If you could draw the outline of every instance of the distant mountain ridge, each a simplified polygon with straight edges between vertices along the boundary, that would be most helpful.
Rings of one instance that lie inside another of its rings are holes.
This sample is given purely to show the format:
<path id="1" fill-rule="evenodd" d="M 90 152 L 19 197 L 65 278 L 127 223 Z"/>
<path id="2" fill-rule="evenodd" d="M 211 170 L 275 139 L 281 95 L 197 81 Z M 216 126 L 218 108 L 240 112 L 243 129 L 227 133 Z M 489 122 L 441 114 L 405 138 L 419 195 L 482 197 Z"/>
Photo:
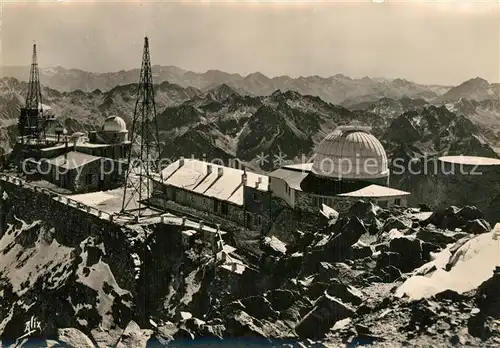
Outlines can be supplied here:
<path id="1" fill-rule="evenodd" d="M 293 90 L 302 94 L 318 96 L 328 102 L 339 104 L 347 100 L 351 103 L 356 103 L 362 101 L 375 101 L 384 97 L 398 99 L 403 97 L 433 99 L 442 95 L 452 88 L 451 86 L 429 85 L 419 84 L 402 79 L 367 78 L 353 79 L 341 74 L 328 77 L 313 76 L 293 78 L 288 76 L 282 76 L 270 78 L 259 72 L 252 73 L 246 76 L 215 70 L 209 70 L 203 74 L 184 70 L 174 66 L 164 66 L 154 65 L 152 69 L 154 82 L 159 84 L 165 81 L 185 88 L 191 87 L 204 91 L 209 90 L 223 83 L 237 91 L 254 96 L 268 95 L 277 90 Z M 66 69 L 62 67 L 40 68 L 40 80 L 43 85 L 56 90 L 68 92 L 76 90 L 87 92 L 98 90 L 105 92 L 119 85 L 125 85 L 137 82 L 140 74 L 139 69 L 106 73 L 94 73 L 76 69 Z M 2 73 L 2 77 L 13 77 L 22 81 L 27 81 L 29 74 L 28 67 L 4 66 Z"/>

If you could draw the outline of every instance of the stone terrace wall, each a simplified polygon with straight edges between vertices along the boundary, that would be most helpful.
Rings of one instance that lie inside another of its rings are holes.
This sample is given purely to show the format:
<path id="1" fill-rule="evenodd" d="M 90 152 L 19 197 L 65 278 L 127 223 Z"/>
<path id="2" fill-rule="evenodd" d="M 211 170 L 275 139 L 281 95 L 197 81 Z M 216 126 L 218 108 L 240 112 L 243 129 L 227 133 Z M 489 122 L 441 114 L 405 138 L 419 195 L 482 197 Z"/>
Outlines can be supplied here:
<path id="1" fill-rule="evenodd" d="M 436 195 L 437 207 L 445 207 L 451 205 L 461 206 L 468 205 L 476 206 L 484 212 L 486 219 L 493 223 L 500 221 L 500 166 L 483 166 L 479 167 L 471 166 L 456 166 L 452 174 L 442 174 L 438 176 Z M 445 168 L 447 173 L 451 173 L 451 165 Z"/>
<path id="2" fill-rule="evenodd" d="M 89 237 L 93 237 L 104 244 L 106 254 L 102 259 L 114 270 L 121 270 L 114 273 L 119 286 L 134 292 L 135 282 L 133 272 L 122 271 L 127 269 L 134 270 L 134 265 L 130 254 L 141 252 L 132 248 L 129 238 L 129 231 L 111 221 L 109 215 L 103 215 L 99 217 L 97 212 L 90 213 L 73 205 L 68 205 L 65 200 L 57 201 L 52 198 L 54 194 L 39 188 L 34 191 L 32 187 L 6 181 L 1 178 L 0 185 L 0 204 L 0 210 L 2 214 L 2 222 L 5 228 L 6 222 L 11 223 L 15 222 L 15 217 L 29 223 L 39 220 L 48 228 L 54 228 L 54 238 L 60 243 L 69 247 L 78 248 L 83 240 Z M 6 231 L 1 229 L 0 236 Z"/>

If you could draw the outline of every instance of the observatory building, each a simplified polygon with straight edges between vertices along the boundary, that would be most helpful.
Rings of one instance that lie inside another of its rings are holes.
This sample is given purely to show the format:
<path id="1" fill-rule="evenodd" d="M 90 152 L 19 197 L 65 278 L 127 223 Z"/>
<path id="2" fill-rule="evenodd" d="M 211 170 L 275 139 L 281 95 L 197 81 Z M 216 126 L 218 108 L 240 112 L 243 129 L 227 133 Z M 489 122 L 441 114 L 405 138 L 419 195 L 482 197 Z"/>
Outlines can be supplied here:
<path id="1" fill-rule="evenodd" d="M 408 192 L 389 188 L 389 174 L 387 155 L 382 145 L 369 131 L 366 127 L 347 126 L 338 128 L 333 132 L 325 137 L 318 146 L 312 163 L 285 166 L 270 173 L 270 189 L 274 195 L 286 201 L 290 207 L 294 208 L 303 204 L 309 204 L 320 207 L 324 204 L 333 208 L 340 212 L 347 210 L 356 200 L 363 199 L 372 201 L 383 207 L 388 207 L 394 205 L 406 206 Z"/>
<path id="2" fill-rule="evenodd" d="M 126 170 L 126 163 L 131 146 L 125 121 L 117 116 L 109 116 L 104 122 L 100 131 L 90 131 L 87 136 L 79 131 L 69 135 L 65 127 L 56 119 L 45 122 L 46 138 L 50 137 L 52 146 L 37 148 L 35 156 L 27 160 L 27 174 L 30 179 L 42 179 L 75 193 L 88 192 L 99 190 L 116 188 L 123 184 L 124 174 Z"/>

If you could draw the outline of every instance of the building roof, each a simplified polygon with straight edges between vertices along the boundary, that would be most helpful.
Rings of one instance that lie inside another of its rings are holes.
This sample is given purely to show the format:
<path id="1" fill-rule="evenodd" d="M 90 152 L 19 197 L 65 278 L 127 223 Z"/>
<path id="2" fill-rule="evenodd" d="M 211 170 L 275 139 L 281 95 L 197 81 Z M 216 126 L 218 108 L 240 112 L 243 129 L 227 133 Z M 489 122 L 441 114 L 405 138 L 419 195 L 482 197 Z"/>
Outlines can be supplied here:
<path id="1" fill-rule="evenodd" d="M 439 158 L 440 161 L 454 164 L 471 165 L 489 166 L 500 165 L 500 159 L 483 157 L 471 156 L 444 156 Z"/>
<path id="2" fill-rule="evenodd" d="M 395 189 L 383 186 L 373 184 L 368 186 L 367 186 L 358 190 L 346 193 L 339 194 L 338 196 L 347 197 L 373 198 L 388 197 L 410 195 L 410 192 L 402 191 Z"/>
<path id="3" fill-rule="evenodd" d="M 313 162 L 309 163 L 305 163 L 286 165 L 282 167 L 282 168 L 298 170 L 306 172 L 310 172 L 312 170 Z"/>
<path id="4" fill-rule="evenodd" d="M 303 180 L 308 174 L 308 172 L 291 168 L 287 166 L 276 170 L 268 174 L 270 177 L 280 179 L 286 182 L 288 186 L 296 190 L 301 191 L 300 185 Z"/>
<path id="5" fill-rule="evenodd" d="M 324 177 L 360 180 L 383 178 L 389 175 L 387 155 L 381 143 L 363 127 L 339 127 L 333 132 L 326 136 L 317 148 L 312 168 L 312 172 L 316 175 Z"/>
<path id="6" fill-rule="evenodd" d="M 244 201 L 244 197 L 242 181 L 243 170 L 217 165 L 194 159 L 182 159 L 174 162 L 162 171 L 163 179 L 164 184 L 180 188 L 206 196 L 211 197 L 231 203 L 242 206 Z M 269 176 L 262 175 L 247 171 L 247 182 L 246 186 L 255 188 L 261 191 L 268 191 L 269 187 Z M 208 173 L 208 167 L 212 167 L 212 172 Z M 223 172 L 219 177 L 219 170 Z M 155 178 L 158 182 L 159 177 Z M 261 181 L 259 185 L 259 177 Z"/>
<path id="7" fill-rule="evenodd" d="M 76 148 L 99 148 L 110 147 L 110 145 L 108 144 L 101 144 L 86 142 L 80 142 L 82 143 L 77 143 Z"/>
<path id="8" fill-rule="evenodd" d="M 111 116 L 105 119 L 102 130 L 104 131 L 113 132 L 118 132 L 127 131 L 126 124 L 124 120 L 120 117 L 116 116 Z"/>
<path id="9" fill-rule="evenodd" d="M 45 161 L 52 165 L 66 169 L 74 169 L 82 166 L 94 161 L 101 159 L 103 157 L 99 157 L 73 151 L 71 151 L 66 154 L 68 155 L 62 155 Z"/>

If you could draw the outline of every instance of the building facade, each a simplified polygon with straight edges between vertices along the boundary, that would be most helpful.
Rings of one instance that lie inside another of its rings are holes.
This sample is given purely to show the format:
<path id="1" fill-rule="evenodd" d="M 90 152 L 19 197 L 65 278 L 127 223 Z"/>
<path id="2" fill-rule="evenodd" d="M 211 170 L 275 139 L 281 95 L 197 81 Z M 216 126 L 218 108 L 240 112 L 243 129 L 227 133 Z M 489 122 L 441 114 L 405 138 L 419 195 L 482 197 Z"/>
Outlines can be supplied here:
<path id="1" fill-rule="evenodd" d="M 268 177 L 244 170 L 217 165 L 194 159 L 185 159 L 181 158 L 167 167 L 162 172 L 162 177 L 158 176 L 154 181 L 154 198 L 166 201 L 171 201 L 195 210 L 215 215 L 220 218 L 232 221 L 251 230 L 262 231 L 268 227 L 270 222 L 269 208 L 270 196 Z"/>

